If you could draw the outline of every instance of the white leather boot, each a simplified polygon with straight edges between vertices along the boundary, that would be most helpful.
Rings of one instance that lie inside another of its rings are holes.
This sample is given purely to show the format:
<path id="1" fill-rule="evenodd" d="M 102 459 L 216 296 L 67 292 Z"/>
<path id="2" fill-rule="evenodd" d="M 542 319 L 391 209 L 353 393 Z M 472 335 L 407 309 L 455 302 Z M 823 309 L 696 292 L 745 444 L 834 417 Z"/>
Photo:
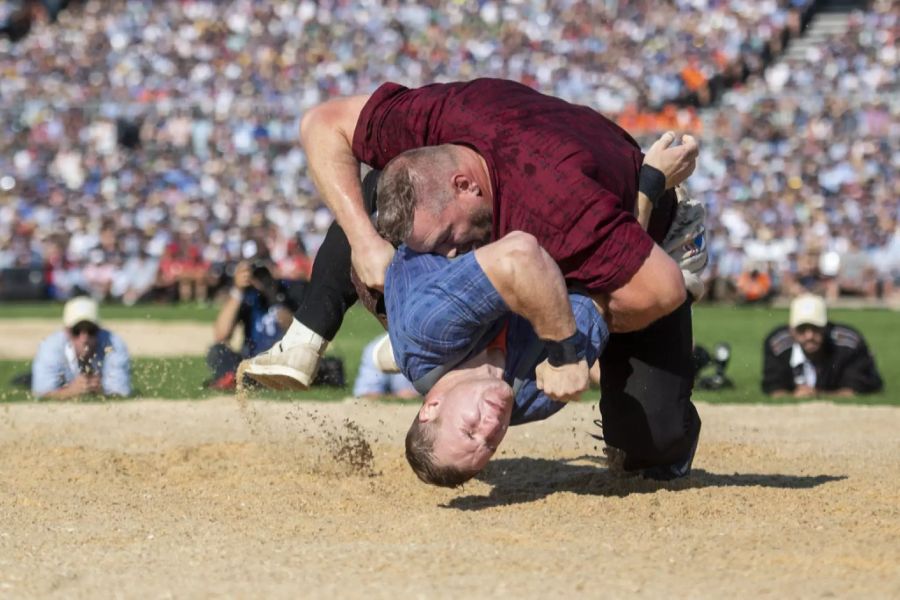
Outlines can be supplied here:
<path id="1" fill-rule="evenodd" d="M 279 390 L 304 390 L 309 388 L 317 372 L 320 360 L 328 344 L 327 340 L 295 319 L 280 341 L 267 351 L 242 362 L 238 371 L 238 378 L 246 375 L 267 388 Z"/>

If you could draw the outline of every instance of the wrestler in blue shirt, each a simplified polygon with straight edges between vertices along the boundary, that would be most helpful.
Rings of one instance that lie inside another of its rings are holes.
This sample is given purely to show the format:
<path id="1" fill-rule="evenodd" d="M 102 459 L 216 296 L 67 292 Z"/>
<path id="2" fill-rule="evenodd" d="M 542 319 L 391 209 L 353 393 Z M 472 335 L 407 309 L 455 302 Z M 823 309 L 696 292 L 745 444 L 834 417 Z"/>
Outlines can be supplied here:
<path id="1" fill-rule="evenodd" d="M 453 258 L 430 254 L 419 254 L 402 245 L 385 275 L 385 297 L 391 341 L 398 368 L 427 397 L 407 437 L 407 458 L 422 480 L 440 485 L 456 485 L 481 471 L 505 434 L 506 426 L 546 419 L 566 405 L 541 391 L 536 368 L 548 357 L 546 349 L 528 318 L 514 313 L 483 266 L 493 259 L 482 249 Z M 521 277 L 512 284 L 521 290 L 539 295 L 552 287 L 561 288 L 575 322 L 574 344 L 578 355 L 589 366 L 596 362 L 608 339 L 607 325 L 589 297 L 565 291 L 561 274 L 551 261 L 554 273 L 539 258 L 546 256 L 529 235 L 523 239 L 531 254 L 513 253 L 514 260 L 540 263 L 542 280 Z"/>

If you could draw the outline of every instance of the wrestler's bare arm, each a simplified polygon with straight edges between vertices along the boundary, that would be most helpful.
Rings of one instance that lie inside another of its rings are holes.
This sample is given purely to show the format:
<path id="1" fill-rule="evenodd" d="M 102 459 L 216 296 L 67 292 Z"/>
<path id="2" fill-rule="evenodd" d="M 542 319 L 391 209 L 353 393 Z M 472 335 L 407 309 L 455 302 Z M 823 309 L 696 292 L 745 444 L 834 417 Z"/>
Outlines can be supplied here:
<path id="1" fill-rule="evenodd" d="M 575 334 L 576 325 L 564 279 L 557 265 L 538 243 L 535 237 L 527 233 L 517 231 L 508 234 L 499 240 L 475 251 L 476 259 L 495 288 L 512 311 L 528 319 L 539 339 L 561 341 Z M 536 367 L 536 386 L 550 397 L 562 401 L 574 400 L 589 386 L 589 370 L 585 359 L 553 367 L 547 359 Z"/>
<path id="2" fill-rule="evenodd" d="M 684 280 L 680 269 L 675 261 L 658 246 L 654 244 L 650 254 L 638 270 L 626 284 L 609 294 L 598 294 L 593 297 L 595 303 L 599 306 L 611 332 L 623 332 L 636 331 L 644 328 L 658 319 L 669 314 L 683 304 L 687 297 Z"/>
<path id="3" fill-rule="evenodd" d="M 300 133 L 302 144 L 309 162 L 309 170 L 316 187 L 346 234 L 352 250 L 353 266 L 364 283 L 372 288 L 383 289 L 384 273 L 394 253 L 393 247 L 379 236 L 373 226 L 363 203 L 359 174 L 361 165 L 352 152 L 352 139 L 358 119 L 369 96 L 354 96 L 330 100 L 307 111 L 301 122 Z"/>
<path id="4" fill-rule="evenodd" d="M 650 254 L 629 282 L 611 293 L 598 295 L 593 298 L 601 309 L 611 331 L 624 332 L 640 330 L 660 318 L 672 312 L 684 302 L 687 296 L 683 277 L 677 263 L 655 244 Z M 695 168 L 698 155 L 698 143 L 691 135 L 683 135 L 681 145 L 671 146 L 676 139 L 674 132 L 667 132 L 648 149 L 643 162 L 661 171 L 666 177 L 665 189 L 673 188 L 687 179 Z M 641 226 L 646 230 L 651 216 L 652 203 L 645 194 L 638 192 L 636 207 L 636 216 Z"/>
<path id="5" fill-rule="evenodd" d="M 492 284 L 512 311 L 528 319 L 540 339 L 562 340 L 574 334 L 576 327 L 564 279 L 557 265 L 531 234 L 515 230 L 499 240 L 475 250 L 475 257 Z"/>

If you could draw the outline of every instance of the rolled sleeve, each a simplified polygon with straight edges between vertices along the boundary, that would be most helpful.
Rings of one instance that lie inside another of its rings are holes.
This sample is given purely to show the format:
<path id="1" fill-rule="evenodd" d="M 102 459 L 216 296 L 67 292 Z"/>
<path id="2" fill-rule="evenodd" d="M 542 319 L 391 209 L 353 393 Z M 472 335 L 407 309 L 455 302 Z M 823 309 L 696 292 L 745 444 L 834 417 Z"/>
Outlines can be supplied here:
<path id="1" fill-rule="evenodd" d="M 131 392 L 131 370 L 130 357 L 125 343 L 117 336 L 111 334 L 109 343 L 106 347 L 101 371 L 102 375 L 101 381 L 104 394 L 112 396 L 129 396 Z"/>
<path id="2" fill-rule="evenodd" d="M 54 336 L 41 342 L 32 364 L 31 391 L 34 396 L 41 397 L 60 388 L 65 382 L 65 372 L 66 368 L 64 348 Z"/>
<path id="3" fill-rule="evenodd" d="M 545 395 L 536 385 L 535 369 L 546 357 L 545 350 L 536 356 L 529 354 L 529 350 L 536 340 L 536 335 L 530 325 L 524 318 L 517 316 L 511 320 L 509 335 L 509 353 L 507 359 L 507 376 L 510 381 L 515 377 L 521 377 L 523 384 L 517 393 L 510 424 L 517 425 L 546 419 L 565 407 L 566 403 L 556 401 Z M 604 350 L 609 338 L 608 328 L 603 318 L 589 297 L 570 293 L 569 297 L 579 335 L 577 339 L 579 352 L 591 366 Z M 526 365 L 522 362 L 527 359 L 532 361 Z"/>
<path id="4" fill-rule="evenodd" d="M 408 303 L 408 331 L 412 339 L 421 345 L 443 352 L 453 352 L 460 349 L 460 344 L 473 339 L 485 330 L 486 326 L 495 322 L 510 310 L 475 258 L 475 253 L 470 253 L 452 262 L 438 275 L 432 278 Z"/>

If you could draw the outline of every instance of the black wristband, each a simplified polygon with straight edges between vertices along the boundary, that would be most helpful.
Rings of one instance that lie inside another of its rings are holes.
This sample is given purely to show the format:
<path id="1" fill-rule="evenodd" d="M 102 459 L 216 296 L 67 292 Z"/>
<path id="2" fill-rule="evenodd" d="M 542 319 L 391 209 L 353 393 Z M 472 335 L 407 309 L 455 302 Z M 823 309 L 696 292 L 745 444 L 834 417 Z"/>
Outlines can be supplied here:
<path id="1" fill-rule="evenodd" d="M 666 188 L 666 179 L 664 174 L 658 169 L 649 165 L 645 164 L 641 166 L 639 173 L 639 191 L 647 196 L 653 205 L 655 206 L 664 193 Z"/>
<path id="2" fill-rule="evenodd" d="M 577 331 L 571 336 L 562 340 L 543 340 L 547 353 L 547 357 L 548 361 L 551 366 L 557 367 L 578 362 L 581 358 L 579 354 L 577 341 L 579 337 L 579 332 Z"/>

